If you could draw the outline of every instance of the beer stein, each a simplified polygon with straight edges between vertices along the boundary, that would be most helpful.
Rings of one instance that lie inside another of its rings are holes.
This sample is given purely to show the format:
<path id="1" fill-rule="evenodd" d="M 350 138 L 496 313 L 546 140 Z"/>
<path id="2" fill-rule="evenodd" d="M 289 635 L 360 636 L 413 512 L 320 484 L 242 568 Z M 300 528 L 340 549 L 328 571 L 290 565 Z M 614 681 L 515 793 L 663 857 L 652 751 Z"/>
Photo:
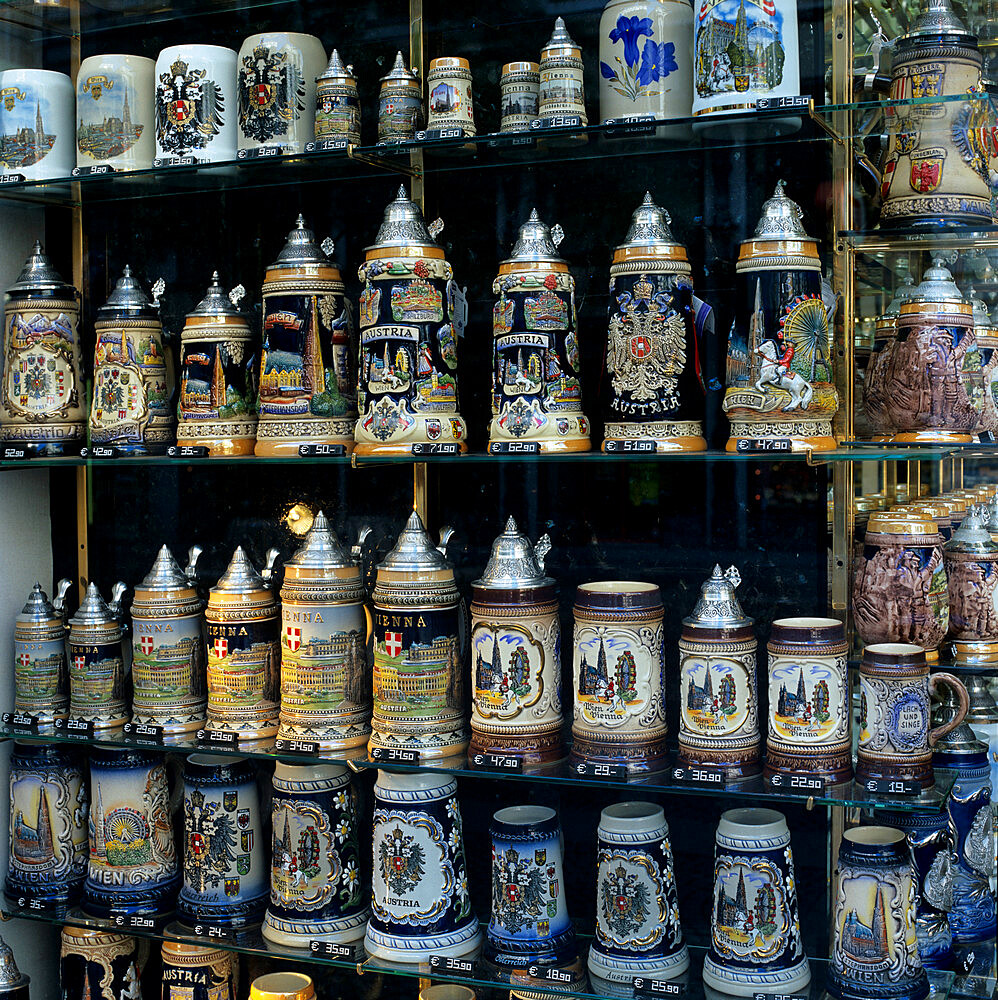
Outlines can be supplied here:
<path id="1" fill-rule="evenodd" d="M 989 689 L 988 678 L 978 674 L 964 675 L 964 682 L 968 692 L 970 706 L 966 718 L 978 739 L 988 745 L 991 771 L 992 795 L 998 797 L 998 718 L 998 706 Z M 955 665 L 960 664 L 958 644 L 954 643 L 954 651 L 957 655 Z"/>
<path id="2" fill-rule="evenodd" d="M 530 764 L 561 758 L 561 703 L 560 624 L 554 579 L 544 575 L 544 559 L 552 544 L 546 534 L 533 546 L 510 516 L 503 533 L 494 540 L 489 561 L 481 577 L 472 582 L 471 639 L 473 705 L 471 722 L 472 736 L 469 754 L 491 752 L 520 756 Z"/>
<path id="3" fill-rule="evenodd" d="M 961 652 L 964 657 L 969 653 L 988 660 L 998 653 L 998 547 L 977 511 L 971 511 L 964 518 L 960 526 L 943 548 L 949 603 L 949 635 L 960 642 Z"/>
<path id="4" fill-rule="evenodd" d="M 221 948 L 200 946 L 172 940 L 164 940 L 161 949 L 162 973 L 162 991 L 161 1000 L 236 1000 L 235 980 L 238 972 L 238 960 L 235 954 Z"/>
<path id="5" fill-rule="evenodd" d="M 29 1000 L 29 991 L 30 977 L 21 973 L 16 964 L 12 950 L 0 936 L 0 995 L 5 1000 Z"/>
<path id="6" fill-rule="evenodd" d="M 68 579 L 59 580 L 56 596 L 51 604 L 39 583 L 35 584 L 24 607 L 15 620 L 14 633 L 14 711 L 35 716 L 41 731 L 50 730 L 55 720 L 68 718 L 69 701 L 66 650 L 67 635 L 65 597 L 71 585 Z"/>
<path id="7" fill-rule="evenodd" d="M 439 57 L 430 60 L 427 78 L 428 93 L 427 116 L 427 129 L 439 129 L 460 128 L 467 135 L 474 136 L 476 132 L 472 99 L 472 76 L 468 60 L 462 57 Z"/>
<path id="8" fill-rule="evenodd" d="M 351 450 L 356 413 L 352 350 L 352 316 L 339 271 L 327 255 L 333 252 L 333 243 L 327 239 L 320 248 L 300 215 L 277 259 L 267 267 L 263 284 L 263 342 L 261 355 L 256 455 L 297 456 L 301 443 L 338 445 Z"/>
<path id="9" fill-rule="evenodd" d="M 165 286 L 161 278 L 154 287 L 151 300 L 127 265 L 108 300 L 97 312 L 93 396 L 89 420 L 90 441 L 95 444 L 111 445 L 123 452 L 135 454 L 163 454 L 171 441 L 174 416 L 172 402 L 173 384 L 172 371 L 165 352 L 159 298 Z"/>
<path id="10" fill-rule="evenodd" d="M 396 56 L 392 70 L 380 80 L 377 140 L 379 145 L 397 143 L 414 139 L 416 131 L 423 128 L 424 119 L 421 84 L 416 74 L 407 68 L 401 50 Z"/>
<path id="11" fill-rule="evenodd" d="M 253 335 L 247 318 L 237 305 L 246 292 L 241 284 L 224 294 L 216 271 L 204 297 L 187 316 L 181 336 L 181 375 L 179 396 L 177 442 L 181 445 L 207 447 L 211 456 L 253 454 L 257 428 L 256 398 L 257 356 L 253 346 Z"/>
<path id="12" fill-rule="evenodd" d="M 360 371 L 357 403 L 360 416 L 355 429 L 357 454 L 412 454 L 413 446 L 433 442 L 456 444 L 461 452 L 466 451 L 467 427 L 458 410 L 457 341 L 467 322 L 467 307 L 464 293 L 453 279 L 453 269 L 435 240 L 444 226 L 439 220 L 426 227 L 418 204 L 409 199 L 402 185 L 395 200 L 388 205 L 375 243 L 365 249 L 365 262 L 357 272 L 365 287 L 360 296 Z"/>
<path id="13" fill-rule="evenodd" d="M 34 181 L 57 178 L 69 178 L 76 162 L 74 146 L 75 132 L 75 90 L 71 78 L 63 73 L 34 68 L 0 70 L 0 94 L 4 95 L 0 107 L 0 174 L 11 180 Z"/>
<path id="14" fill-rule="evenodd" d="M 316 741 L 324 751 L 337 751 L 366 745 L 371 732 L 371 679 L 365 644 L 370 635 L 369 614 L 364 605 L 366 595 L 360 565 L 343 550 L 324 513 L 319 511 L 299 550 L 284 565 L 284 581 L 280 592 L 282 621 L 280 726 L 278 736 L 285 739 Z M 355 552 L 370 529 L 364 528 Z"/>
<path id="15" fill-rule="evenodd" d="M 312 979 L 303 973 L 291 972 L 278 972 L 260 976 L 253 980 L 250 987 L 249 1000 L 314 1000 L 316 994 Z"/>
<path id="16" fill-rule="evenodd" d="M 575 686 L 572 755 L 574 759 L 623 764 L 631 771 L 655 770 L 665 757 L 666 719 L 662 678 L 664 658 L 663 604 L 659 587 L 649 583 L 612 581 L 584 583 L 577 588 L 574 606 L 573 671 Z"/>
<path id="17" fill-rule="evenodd" d="M 207 726 L 209 730 L 236 732 L 239 739 L 251 741 L 275 736 L 278 730 L 279 706 L 280 645 L 277 601 L 272 589 L 273 566 L 279 553 L 274 549 L 268 550 L 266 568 L 259 574 L 240 545 L 236 550 L 225 573 L 210 591 L 205 616 L 207 627 L 207 679 L 208 693 Z"/>
<path id="18" fill-rule="evenodd" d="M 511 256 L 501 263 L 492 290 L 499 297 L 493 308 L 494 366 L 490 447 L 505 442 L 536 442 L 541 452 L 584 451 L 590 450 L 589 423 L 583 412 L 580 376 L 581 356 L 575 302 L 575 280 L 558 251 L 563 235 L 560 225 L 549 228 L 533 209 L 527 222 L 521 226 Z"/>
<path id="19" fill-rule="evenodd" d="M 501 113 L 500 132 L 506 133 L 524 131 L 530 129 L 530 123 L 539 116 L 539 63 L 527 61 L 517 61 L 503 65 L 500 78 L 501 98 Z"/>
<path id="20" fill-rule="evenodd" d="M 124 612 L 120 602 L 126 588 L 124 583 L 116 583 L 112 590 L 112 601 L 110 606 L 103 601 L 95 583 L 89 582 L 85 599 L 69 622 L 69 641 L 70 719 L 92 722 L 95 733 L 104 733 L 121 728 L 129 719 L 125 697 L 124 662 L 123 658 Z"/>
<path id="21" fill-rule="evenodd" d="M 860 727 L 855 780 L 862 783 L 868 779 L 898 779 L 914 781 L 926 789 L 934 784 L 932 750 L 938 740 L 960 724 L 965 718 L 969 705 L 966 689 L 960 680 L 946 672 L 936 671 L 930 675 L 924 649 L 915 645 L 899 643 L 866 645 L 860 667 Z M 930 729 L 930 696 L 941 684 L 952 688 L 958 702 L 958 708 L 950 722 Z"/>
<path id="22" fill-rule="evenodd" d="M 643 203 L 634 211 L 625 242 L 615 248 L 610 273 L 610 313 L 606 352 L 605 422 L 603 452 L 609 443 L 640 439 L 654 441 L 656 451 L 706 451 L 703 427 L 705 385 L 701 361 L 707 354 L 694 324 L 691 271 L 685 247 L 676 242 L 669 228 L 671 217 L 646 194 Z M 684 6 L 681 2 L 656 6 Z"/>
<path id="23" fill-rule="evenodd" d="M 539 117 L 544 118 L 570 115 L 579 117 L 583 126 L 588 124 L 585 105 L 583 64 L 581 47 L 569 36 L 564 19 L 557 16 L 551 37 L 541 50 L 539 66 L 540 90 Z"/>
<path id="24" fill-rule="evenodd" d="M 729 337 L 727 366 L 728 380 L 723 406 L 732 424 L 727 451 L 738 451 L 738 441 L 771 438 L 788 441 L 794 451 L 825 450 L 836 447 L 830 424 L 839 404 L 830 360 L 828 315 L 821 293 L 821 266 L 815 239 L 804 232 L 801 207 L 786 195 L 782 180 L 777 182 L 774 194 L 765 204 L 753 237 L 742 242 L 736 267 L 737 281 L 736 313 Z"/>
<path id="25" fill-rule="evenodd" d="M 891 357 L 896 345 L 897 323 L 902 305 L 911 299 L 915 293 L 914 277 L 910 273 L 905 276 L 904 283 L 896 289 L 893 297 L 882 315 L 878 316 L 876 320 L 873 349 L 868 361 L 863 380 L 863 405 L 865 414 L 874 438 L 878 440 L 888 439 L 893 432 L 888 413 L 889 405 L 887 379 L 887 374 L 892 366 Z"/>
<path id="26" fill-rule="evenodd" d="M 680 666 L 679 759 L 685 763 L 705 764 L 722 768 L 733 778 L 757 774 L 761 769 L 756 680 L 756 641 L 753 631 L 753 619 L 744 614 L 734 592 L 742 579 L 734 566 L 724 573 L 718 564 L 701 588 L 701 595 L 691 615 L 683 619 L 679 642 Z"/>
<path id="27" fill-rule="evenodd" d="M 160 550 L 150 571 L 135 589 L 131 610 L 132 634 L 133 722 L 161 726 L 165 735 L 181 735 L 204 726 L 207 700 L 205 672 L 205 632 L 203 614 L 205 604 L 196 590 L 195 564 L 201 552 L 199 545 L 190 548 L 188 567 L 182 570 L 165 544 Z"/>
<path id="28" fill-rule="evenodd" d="M 463 684 L 461 634 L 464 628 L 464 607 L 454 580 L 454 570 L 444 555 L 451 529 L 444 529 L 440 547 L 434 547 L 417 513 L 413 510 L 393 549 L 379 566 L 373 595 L 374 625 L 373 712 L 370 748 L 414 748 L 422 758 L 433 759 L 465 752 L 469 744 L 463 714 Z"/>
<path id="29" fill-rule="evenodd" d="M 359 144 L 361 140 L 361 111 L 357 83 L 351 65 L 344 65 L 336 48 L 331 51 L 327 68 L 316 78 L 315 107 L 315 140 L 322 141 L 342 139 L 351 144 Z"/>
<path id="30" fill-rule="evenodd" d="M 63 281 L 45 253 L 37 240 L 17 280 L 6 292 L 4 316 L 5 327 L 2 392 L 0 399 L 0 440 L 7 445 L 16 445 L 36 454 L 62 455 L 85 441 L 84 383 L 79 332 L 80 298 L 78 290 Z"/>
<path id="31" fill-rule="evenodd" d="M 118 933 L 82 927 L 64 926 L 61 932 L 60 964 L 59 975 L 62 1000 L 142 1000 L 137 963 L 137 939 Z"/>
<path id="32" fill-rule="evenodd" d="M 15 741 L 10 760 L 10 801 L 8 865 L 4 886 L 5 895 L 22 907 L 35 900 L 48 910 L 62 910 L 79 898 L 87 872 L 87 794 L 81 759 L 76 752 L 61 745 L 48 745 Z"/>
<path id="33" fill-rule="evenodd" d="M 989 316 L 986 304 L 977 294 L 975 289 L 970 287 L 965 297 L 971 304 L 975 338 L 980 355 L 982 368 L 982 388 L 983 401 L 981 418 L 978 428 L 983 440 L 994 442 L 998 441 L 998 403 L 995 396 L 995 383 L 998 383 L 998 323 Z"/>

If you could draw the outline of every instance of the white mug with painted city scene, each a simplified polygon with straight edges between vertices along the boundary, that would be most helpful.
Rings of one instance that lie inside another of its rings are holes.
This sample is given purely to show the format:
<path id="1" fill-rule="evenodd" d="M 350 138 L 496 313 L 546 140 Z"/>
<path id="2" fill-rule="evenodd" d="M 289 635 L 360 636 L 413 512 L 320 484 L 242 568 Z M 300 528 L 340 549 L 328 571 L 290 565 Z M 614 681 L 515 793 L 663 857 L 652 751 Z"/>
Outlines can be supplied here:
<path id="1" fill-rule="evenodd" d="M 83 168 L 106 166 L 116 171 L 150 170 L 155 153 L 155 60 L 123 53 L 90 56 L 81 62 L 76 82 L 76 167 Z"/>
<path id="2" fill-rule="evenodd" d="M 74 95 L 72 80 L 65 74 L 39 69 L 10 69 L 0 72 L 0 176 L 18 175 L 29 181 L 69 176 L 75 164 L 74 145 Z"/>

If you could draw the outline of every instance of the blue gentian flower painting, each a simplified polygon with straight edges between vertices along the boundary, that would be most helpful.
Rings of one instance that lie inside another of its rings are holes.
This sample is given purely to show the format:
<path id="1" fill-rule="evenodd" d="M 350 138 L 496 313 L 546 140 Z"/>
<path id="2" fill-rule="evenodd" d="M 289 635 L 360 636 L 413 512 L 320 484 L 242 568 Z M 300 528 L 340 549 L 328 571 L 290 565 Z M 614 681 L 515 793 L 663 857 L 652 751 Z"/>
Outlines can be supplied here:
<path id="1" fill-rule="evenodd" d="M 599 62 L 601 76 L 610 83 L 611 88 L 620 95 L 633 101 L 643 98 L 659 96 L 663 91 L 653 86 L 664 80 L 669 74 L 678 70 L 675 54 L 675 45 L 671 42 L 658 42 L 654 40 L 654 23 L 651 18 L 634 16 L 619 16 L 615 26 L 607 35 L 614 46 L 623 43 L 623 59 L 619 56 L 614 57 L 615 66 L 603 61 Z M 643 50 L 640 46 L 641 38 L 645 38 Z"/>

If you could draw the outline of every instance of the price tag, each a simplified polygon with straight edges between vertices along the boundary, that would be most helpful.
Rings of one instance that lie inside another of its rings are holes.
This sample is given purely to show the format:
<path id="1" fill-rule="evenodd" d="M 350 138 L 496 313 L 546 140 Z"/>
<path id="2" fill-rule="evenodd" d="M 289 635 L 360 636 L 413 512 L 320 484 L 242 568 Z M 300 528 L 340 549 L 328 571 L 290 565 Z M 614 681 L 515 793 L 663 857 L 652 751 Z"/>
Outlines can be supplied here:
<path id="1" fill-rule="evenodd" d="M 57 734 L 61 736 L 85 740 L 92 739 L 94 734 L 94 724 L 92 720 L 67 719 L 56 719 L 54 722 L 54 728 Z"/>
<path id="2" fill-rule="evenodd" d="M 467 132 L 461 127 L 449 127 L 444 128 L 421 130 L 416 131 L 415 136 L 415 140 L 419 142 L 452 139 L 462 139 L 466 137 L 471 138 L 471 134 Z"/>
<path id="3" fill-rule="evenodd" d="M 329 941 L 311 940 L 308 947 L 312 955 L 355 961 L 356 953 L 354 945 L 337 943 Z"/>
<path id="4" fill-rule="evenodd" d="M 604 779 L 614 781 L 628 781 L 628 770 L 625 764 L 603 763 L 583 760 L 572 763 L 572 768 L 579 776 Z"/>
<path id="5" fill-rule="evenodd" d="M 507 773 L 522 773 L 524 763 L 520 757 L 499 753 L 486 752 L 473 754 L 472 762 L 476 767 L 488 770 Z"/>
<path id="6" fill-rule="evenodd" d="M 489 139 L 487 143 L 489 148 L 532 147 L 536 147 L 536 139 L 528 133 L 526 134 L 508 133 L 510 134 L 499 134 Z"/>
<path id="7" fill-rule="evenodd" d="M 46 908 L 45 901 L 41 899 L 33 897 L 30 897 L 27 901 L 27 909 L 31 911 L 44 911 Z"/>
<path id="8" fill-rule="evenodd" d="M 611 138 L 620 138 L 637 135 L 655 135 L 656 127 L 654 116 L 633 115 L 635 116 L 627 116 L 617 119 L 610 119 L 603 123 L 607 128 L 606 135 Z"/>
<path id="9" fill-rule="evenodd" d="M 123 726 L 123 735 L 128 736 L 135 744 L 150 746 L 163 746 L 163 727 L 158 725 L 129 722 Z"/>
<path id="10" fill-rule="evenodd" d="M 157 917 L 133 913 L 127 914 L 122 914 L 112 914 L 112 921 L 116 927 L 143 930 L 155 930 L 157 925 Z"/>
<path id="11" fill-rule="evenodd" d="M 95 459 L 114 459 L 120 457 L 121 453 L 118 448 L 106 445 L 91 445 L 93 446 L 81 448 L 80 453 L 81 457 Z"/>
<path id="12" fill-rule="evenodd" d="M 686 990 L 685 984 L 663 980 L 652 979 L 641 977 L 635 977 L 632 981 L 632 987 L 635 993 L 657 996 L 659 995 L 674 996 L 683 994 Z"/>
<path id="13" fill-rule="evenodd" d="M 572 982 L 574 973 L 554 967 L 542 967 L 535 965 L 528 966 L 528 975 L 533 979 L 541 979 L 553 982 L 568 983 Z"/>
<path id="14" fill-rule="evenodd" d="M 875 794 L 886 794 L 910 796 L 921 794 L 922 788 L 918 782 L 905 779 L 883 778 L 870 778 L 862 782 L 863 787 L 868 791 Z"/>
<path id="15" fill-rule="evenodd" d="M 736 449 L 738 453 L 792 452 L 793 450 L 791 438 L 739 438 L 736 443 Z"/>
<path id="16" fill-rule="evenodd" d="M 210 747 L 236 747 L 238 744 L 238 734 L 235 732 L 200 729 L 196 735 L 196 742 L 200 745 Z"/>
<path id="17" fill-rule="evenodd" d="M 344 138 L 340 139 L 331 139 L 310 141 L 305 144 L 304 152 L 308 154 L 317 153 L 324 153 L 341 151 L 345 151 L 350 144 L 348 139 Z"/>
<path id="18" fill-rule="evenodd" d="M 153 168 L 177 166 L 195 166 L 198 162 L 194 156 L 189 156 L 175 157 L 172 156 L 168 157 L 158 157 L 153 160 Z"/>
<path id="19" fill-rule="evenodd" d="M 346 455 L 346 448 L 344 444 L 339 444 L 317 443 L 319 444 L 305 444 L 299 445 L 299 457 L 342 457 Z"/>
<path id="20" fill-rule="evenodd" d="M 723 787 L 727 779 L 724 771 L 720 769 L 698 765 L 679 765 L 672 769 L 672 777 L 678 782 L 686 784 L 693 784 L 717 787 Z"/>
<path id="21" fill-rule="evenodd" d="M 777 772 L 770 775 L 768 779 L 772 787 L 780 789 L 823 792 L 825 788 L 825 782 L 821 777 L 805 773 L 793 773 Z"/>
<path id="22" fill-rule="evenodd" d="M 269 146 L 264 146 L 251 149 L 240 149 L 237 153 L 237 159 L 244 161 L 249 160 L 271 159 L 284 155 L 285 151 L 283 147 Z"/>
<path id="23" fill-rule="evenodd" d="M 497 441 L 489 443 L 489 453 L 497 455 L 500 454 L 537 454 L 541 451 L 539 442 L 523 442 L 515 441 L 511 442 L 503 441 Z"/>
<path id="24" fill-rule="evenodd" d="M 37 734 L 38 730 L 38 717 L 18 712 L 4 712 L 2 716 L 3 725 L 10 729 L 22 733 Z"/>
<path id="25" fill-rule="evenodd" d="M 227 939 L 233 936 L 231 929 L 198 923 L 194 925 L 193 929 L 195 936 L 206 937 L 212 939 Z"/>
<path id="26" fill-rule="evenodd" d="M 278 751 L 283 751 L 302 756 L 317 756 L 319 752 L 319 744 L 315 741 L 292 739 L 278 737 L 275 741 L 274 748 Z"/>
<path id="27" fill-rule="evenodd" d="M 788 110 L 787 109 L 804 111 L 809 109 L 811 99 L 806 95 L 787 95 L 770 98 L 759 98 L 756 102 L 756 109 L 762 111 Z"/>
<path id="28" fill-rule="evenodd" d="M 583 127 L 582 117 L 578 115 L 559 115 L 534 119 L 530 121 L 530 129 L 535 130 L 563 127 Z"/>
<path id="29" fill-rule="evenodd" d="M 168 447 L 167 452 L 168 457 L 177 458 L 206 458 L 210 456 L 210 450 L 207 446 L 189 445 L 176 445 Z"/>
<path id="30" fill-rule="evenodd" d="M 606 454 L 656 453 L 658 444 L 652 439 L 635 439 L 633 440 L 608 440 L 604 442 L 603 449 Z"/>
<path id="31" fill-rule="evenodd" d="M 801 994 L 797 993 L 791 994 L 780 994 L 757 992 L 752 995 L 752 1000 L 808 1000 L 808 994 Z"/>
<path id="32" fill-rule="evenodd" d="M 458 443 L 454 442 L 429 442 L 427 443 L 416 443 L 411 446 L 411 454 L 415 456 L 436 455 L 456 455 L 460 453 L 460 447 Z"/>
<path id="33" fill-rule="evenodd" d="M 0 184 L 8 184 L 26 182 L 26 176 L 19 173 L 5 173 L 0 176 Z"/>
<path id="34" fill-rule="evenodd" d="M 112 174 L 116 171 L 110 164 L 98 164 L 96 165 L 77 167 L 73 168 L 72 173 L 72 177 L 80 177 L 106 175 Z"/>
<path id="35" fill-rule="evenodd" d="M 395 762 L 411 764 L 417 764 L 419 761 L 419 754 L 418 750 L 394 747 L 373 747 L 370 751 L 370 757 L 372 761 L 379 762 Z"/>
<path id="36" fill-rule="evenodd" d="M 431 955 L 429 959 L 429 963 L 431 970 L 439 972 L 454 972 L 470 975 L 474 972 L 474 962 L 470 959 L 450 957 L 450 956 Z"/>

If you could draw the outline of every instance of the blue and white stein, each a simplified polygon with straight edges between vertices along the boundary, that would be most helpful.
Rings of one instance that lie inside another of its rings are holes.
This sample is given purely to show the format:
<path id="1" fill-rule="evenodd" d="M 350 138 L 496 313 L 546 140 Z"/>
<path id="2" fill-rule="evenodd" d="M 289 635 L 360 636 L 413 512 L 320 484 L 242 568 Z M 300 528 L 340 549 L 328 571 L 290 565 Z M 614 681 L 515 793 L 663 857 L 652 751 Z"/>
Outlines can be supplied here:
<path id="1" fill-rule="evenodd" d="M 768 809 L 744 808 L 723 812 L 716 832 L 713 900 L 711 910 L 711 945 L 704 961 L 703 978 L 706 986 L 732 995 L 751 996 L 758 992 L 791 993 L 804 990 L 810 982 L 810 971 L 800 935 L 796 886 L 788 825 L 782 813 Z"/>
<path id="2" fill-rule="evenodd" d="M 177 903 L 177 913 L 187 923 L 201 922 L 216 926 L 241 927 L 261 920 L 265 909 L 269 890 L 261 833 L 261 824 L 255 765 L 248 758 L 196 753 L 188 756 L 183 767 L 184 795 L 184 877 Z"/>
<path id="3" fill-rule="evenodd" d="M 133 749 L 121 750 L 93 748 L 90 752 L 89 866 L 84 891 L 84 910 L 100 915 L 111 913 L 154 913 L 172 908 L 179 881 L 178 861 L 174 843 L 167 776 L 163 755 Z"/>
<path id="4" fill-rule="evenodd" d="M 15 741 L 10 761 L 10 807 L 8 868 L 4 887 L 6 896 L 24 906 L 31 900 L 39 900 L 47 909 L 64 907 L 79 898 L 87 871 L 87 797 L 80 760 L 74 752 L 58 745 L 46 745 Z"/>
<path id="5" fill-rule="evenodd" d="M 370 911 L 362 887 L 356 794 L 351 784 L 347 767 L 337 764 L 292 765 L 278 760 L 273 778 L 271 883 L 270 902 L 261 932 L 269 942 L 307 948 L 311 940 L 345 943 L 359 942 L 364 936 Z"/>
<path id="6" fill-rule="evenodd" d="M 376 957 L 402 963 L 425 963 L 431 955 L 458 957 L 476 951 L 481 939 L 478 921 L 471 907 L 461 816 L 456 797 L 457 784 L 454 779 L 431 773 L 398 774 L 379 769 L 375 790 L 373 851 L 372 910 L 365 941 L 366 951 Z"/>
<path id="7" fill-rule="evenodd" d="M 635 976 L 669 981 L 689 968 L 689 958 L 680 923 L 677 891 L 668 826 L 661 806 L 646 802 L 622 802 L 602 809 L 598 830 L 596 932 L 588 957 L 589 972 L 602 980 L 630 983 Z"/>

